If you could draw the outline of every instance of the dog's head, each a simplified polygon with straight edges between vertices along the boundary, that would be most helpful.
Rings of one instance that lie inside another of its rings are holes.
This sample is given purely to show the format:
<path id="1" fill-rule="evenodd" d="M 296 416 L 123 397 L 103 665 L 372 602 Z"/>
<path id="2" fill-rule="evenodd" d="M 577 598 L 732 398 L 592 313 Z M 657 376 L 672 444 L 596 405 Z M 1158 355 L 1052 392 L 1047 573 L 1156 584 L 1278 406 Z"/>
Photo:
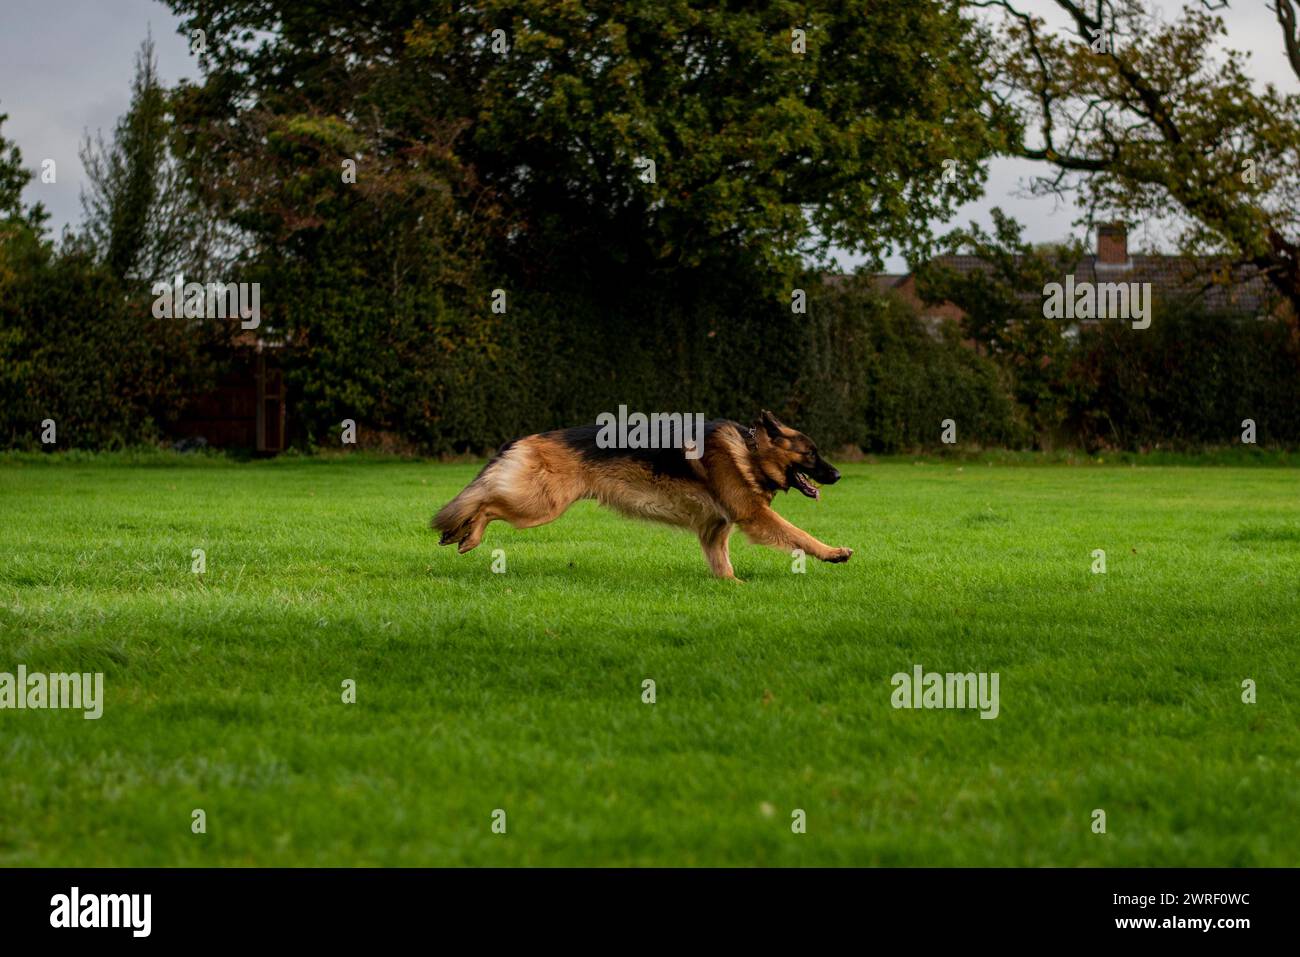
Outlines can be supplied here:
<path id="1" fill-rule="evenodd" d="M 835 484 L 841 477 L 839 471 L 822 459 L 815 445 L 809 437 L 782 424 L 771 412 L 763 410 L 753 426 L 756 466 L 770 484 L 780 490 L 787 491 L 792 488 L 811 498 L 819 498 L 818 485 Z"/>

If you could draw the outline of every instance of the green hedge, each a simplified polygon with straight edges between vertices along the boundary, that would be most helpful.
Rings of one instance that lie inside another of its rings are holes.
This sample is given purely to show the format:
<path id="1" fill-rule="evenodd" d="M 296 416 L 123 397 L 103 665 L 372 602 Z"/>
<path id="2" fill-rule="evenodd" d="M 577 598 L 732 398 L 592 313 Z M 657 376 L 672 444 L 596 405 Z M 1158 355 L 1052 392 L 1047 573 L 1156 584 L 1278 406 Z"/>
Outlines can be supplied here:
<path id="1" fill-rule="evenodd" d="M 630 280 L 607 282 L 597 296 L 584 289 L 507 290 L 507 312 L 499 316 L 486 309 L 490 289 L 466 299 L 481 304 L 458 322 L 448 310 L 425 323 L 397 319 L 376 300 L 334 310 L 358 317 L 345 334 L 321 320 L 305 330 L 311 348 L 289 353 L 292 421 L 304 441 L 328 444 L 342 418 L 354 418 L 372 431 L 397 433 L 427 452 L 483 452 L 516 435 L 584 422 L 624 404 L 633 410 L 695 412 L 750 421 L 762 407 L 778 411 L 829 448 L 850 444 L 881 452 L 938 445 L 941 420 L 955 417 L 962 442 L 1016 443 L 1023 435 L 999 369 L 952 339 L 935 340 L 903 304 L 878 298 L 863 283 L 831 288 L 810 277 L 808 314 L 796 316 L 777 294 L 756 297 L 742 270 L 711 270 L 676 276 L 667 291 Z M 318 289 L 305 300 L 307 320 L 330 309 L 329 295 Z"/>
<path id="2" fill-rule="evenodd" d="M 798 418 L 822 444 L 851 445 L 876 453 L 939 447 L 943 420 L 954 420 L 957 443 L 1016 447 L 1030 440 L 1011 399 L 1007 379 L 995 364 L 964 346 L 949 326 L 933 332 L 922 325 L 913 309 L 899 299 L 878 297 L 864 280 L 822 288 L 814 299 L 804 339 L 804 355 L 793 402 Z"/>
<path id="3" fill-rule="evenodd" d="M 263 282 L 264 326 L 293 333 L 294 344 L 280 353 L 289 389 L 290 439 L 300 447 L 336 445 L 341 420 L 355 418 L 364 437 L 385 433 L 424 453 L 482 453 L 519 434 L 585 422 L 622 404 L 634 410 L 698 412 L 749 421 L 761 407 L 774 410 L 829 450 L 851 445 L 874 453 L 938 448 L 942 420 L 956 421 L 958 444 L 1025 448 L 1044 441 L 1029 428 L 1011 370 L 963 345 L 954 329 L 927 330 L 907 303 L 875 294 L 866 280 L 827 285 L 811 275 L 800 281 L 808 293 L 807 314 L 791 314 L 788 290 L 762 292 L 744 265 L 680 273 L 669 282 L 610 275 L 599 288 L 507 286 L 507 313 L 490 312 L 490 283 L 458 290 L 420 282 L 396 299 L 382 282 L 356 271 L 325 281 L 285 266 L 249 270 L 240 280 Z M 109 276 L 82 257 L 11 238 L 0 246 L 0 438 L 7 448 L 38 448 L 40 420 L 56 419 L 60 447 L 103 448 L 159 441 L 190 400 L 215 380 L 224 326 L 152 319 L 146 298 L 127 296 Z M 1086 330 L 1051 379 L 1061 385 L 1065 444 L 1117 448 L 1180 447 L 1240 442 L 1242 419 L 1256 420 L 1260 445 L 1300 446 L 1300 344 L 1287 323 L 1231 320 L 1186 309 L 1166 309 L 1145 332 L 1110 323 Z"/>
<path id="4" fill-rule="evenodd" d="M 117 448 L 157 441 L 193 395 L 213 382 L 217 363 L 212 335 L 177 321 L 153 319 L 147 296 L 129 297 L 109 272 L 76 253 L 57 255 L 28 237 L 14 236 L 0 246 L 0 440 L 7 448 L 41 449 L 41 422 L 55 420 L 57 448 Z"/>
<path id="5" fill-rule="evenodd" d="M 1070 373 L 1078 394 L 1069 411 L 1068 422 L 1078 441 L 1089 447 L 1172 448 L 1241 443 L 1243 419 L 1255 420 L 1259 446 L 1300 446 L 1300 337 L 1294 324 L 1281 319 L 1246 319 L 1203 313 L 1190 304 L 1177 304 L 1158 312 L 1148 330 L 1134 330 L 1122 323 L 1103 323 L 1083 330 Z"/>

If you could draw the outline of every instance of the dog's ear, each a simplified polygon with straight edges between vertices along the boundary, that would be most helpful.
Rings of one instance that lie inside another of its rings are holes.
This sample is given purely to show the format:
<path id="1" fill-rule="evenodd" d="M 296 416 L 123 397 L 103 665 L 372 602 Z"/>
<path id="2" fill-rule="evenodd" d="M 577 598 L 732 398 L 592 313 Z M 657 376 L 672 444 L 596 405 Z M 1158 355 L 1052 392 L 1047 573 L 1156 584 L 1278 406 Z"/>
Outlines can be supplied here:
<path id="1" fill-rule="evenodd" d="M 775 438 L 781 435 L 784 427 L 780 421 L 768 410 L 762 410 L 759 421 L 767 433 L 769 437 Z"/>

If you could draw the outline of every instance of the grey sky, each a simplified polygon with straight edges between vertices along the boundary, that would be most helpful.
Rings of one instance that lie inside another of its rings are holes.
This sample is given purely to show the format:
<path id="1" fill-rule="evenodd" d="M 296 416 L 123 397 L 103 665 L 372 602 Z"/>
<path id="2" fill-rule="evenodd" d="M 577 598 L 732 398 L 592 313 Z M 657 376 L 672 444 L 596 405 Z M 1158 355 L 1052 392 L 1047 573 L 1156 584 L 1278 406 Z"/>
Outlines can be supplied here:
<path id="1" fill-rule="evenodd" d="M 47 157 L 57 162 L 57 183 L 32 183 L 26 195 L 45 204 L 56 232 L 80 218 L 79 194 L 85 176 L 77 152 L 85 132 L 102 129 L 107 135 L 126 107 L 135 54 L 148 29 L 152 28 L 162 79 L 168 83 L 198 74 L 171 10 L 156 0 L 0 0 L 0 113 L 10 114 L 2 133 L 19 144 L 29 168 L 37 169 Z M 953 222 L 961 225 L 972 219 L 987 225 L 991 207 L 1000 206 L 1024 224 L 1029 240 L 1054 241 L 1069 235 L 1076 212 L 1047 198 L 1024 198 L 1024 184 L 1038 167 L 1026 161 L 1005 159 L 992 162 L 985 196 L 960 210 Z M 1300 85 L 1285 60 L 1277 24 L 1266 0 L 1236 0 L 1224 14 L 1231 46 L 1252 52 L 1252 74 L 1260 83 L 1272 82 L 1285 90 L 1296 91 Z M 1049 0 L 1025 0 L 1023 8 L 1044 14 L 1053 23 L 1062 21 Z M 900 257 L 890 256 L 886 268 L 900 272 L 905 266 Z M 1182 5 L 1164 0 L 1157 5 L 1170 16 Z M 858 261 L 846 255 L 840 263 L 849 268 Z M 1140 230 L 1135 241 L 1145 241 Z"/>
<path id="2" fill-rule="evenodd" d="M 26 166 L 39 171 L 42 161 L 50 157 L 56 161 L 57 183 L 32 182 L 25 195 L 28 200 L 43 202 L 51 214 L 51 224 L 56 232 L 80 219 L 80 190 L 85 176 L 77 152 L 85 132 L 102 129 L 107 137 L 127 105 L 136 52 L 151 26 L 163 81 L 169 83 L 198 73 L 185 41 L 176 31 L 178 21 L 163 4 L 151 0 L 0 0 L 0 112 L 10 116 L 0 131 L 20 147 Z"/>

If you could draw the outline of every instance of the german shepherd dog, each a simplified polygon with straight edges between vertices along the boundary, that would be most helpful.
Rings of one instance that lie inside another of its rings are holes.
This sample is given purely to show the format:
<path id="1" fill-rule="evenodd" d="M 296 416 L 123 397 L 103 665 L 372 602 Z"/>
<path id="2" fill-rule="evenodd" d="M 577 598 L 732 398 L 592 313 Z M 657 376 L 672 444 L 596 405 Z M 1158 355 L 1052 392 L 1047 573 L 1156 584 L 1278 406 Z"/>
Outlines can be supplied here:
<path id="1" fill-rule="evenodd" d="M 737 524 L 751 541 L 788 552 L 797 549 L 822 561 L 838 563 L 849 560 L 853 549 L 830 547 L 782 518 L 770 506 L 776 492 L 794 489 L 811 498 L 820 498 L 818 485 L 838 482 L 841 473 L 825 461 L 810 438 L 784 425 L 765 410 L 750 428 L 728 419 L 705 422 L 702 452 L 689 459 L 682 447 L 650 449 L 599 448 L 597 425 L 534 434 L 505 444 L 477 477 L 435 516 L 431 525 L 441 531 L 441 545 L 457 544 L 460 554 L 479 546 L 488 523 L 502 519 L 517 528 L 536 527 L 556 520 L 577 499 L 593 499 L 627 515 L 691 529 L 696 533 L 715 577 L 735 580 L 727 543 Z"/>

